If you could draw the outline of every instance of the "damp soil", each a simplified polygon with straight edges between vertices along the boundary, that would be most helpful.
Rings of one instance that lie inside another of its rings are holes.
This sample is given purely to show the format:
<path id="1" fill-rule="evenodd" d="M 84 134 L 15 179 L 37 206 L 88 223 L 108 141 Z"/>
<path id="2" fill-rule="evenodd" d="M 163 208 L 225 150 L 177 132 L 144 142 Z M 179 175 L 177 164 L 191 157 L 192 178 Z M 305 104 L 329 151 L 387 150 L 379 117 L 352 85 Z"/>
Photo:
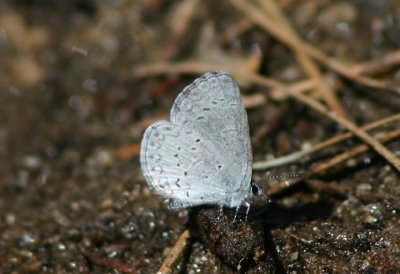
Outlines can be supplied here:
<path id="1" fill-rule="evenodd" d="M 252 26 L 238 36 L 230 37 L 222 42 L 221 33 L 244 18 L 228 1 L 200 1 L 184 32 L 176 35 L 177 15 L 189 1 L 103 1 L 85 0 L 63 1 L 0 1 L 0 273 L 155 273 L 184 229 L 189 228 L 192 236 L 172 273 L 400 273 L 400 177 L 393 167 L 371 150 L 334 168 L 323 175 L 306 180 L 271 196 L 267 204 L 253 207 L 247 221 L 227 209 L 221 216 L 215 208 L 170 211 L 164 201 L 150 191 L 140 171 L 138 154 L 142 133 L 150 123 L 167 117 L 176 95 L 198 75 L 167 75 L 138 79 L 133 76 L 134 67 L 153 62 L 217 59 L 225 65 L 245 66 L 254 50 L 262 56 L 258 72 L 287 83 L 302 79 L 304 75 L 289 50 L 258 27 Z M 300 35 L 313 45 L 343 62 L 362 63 L 399 48 L 400 4 L 396 1 L 289 1 L 279 1 Z M 248 111 L 254 159 L 262 160 L 292 153 L 343 132 L 340 126 L 293 100 L 277 101 L 269 98 L 265 103 Z M 355 123 L 362 125 L 400 112 L 400 96 L 384 90 L 374 90 L 340 78 L 336 88 L 338 98 Z M 277 175 L 305 172 L 316 163 L 322 162 L 360 143 L 358 139 L 352 139 L 289 165 L 270 170 L 268 174 Z M 239 82 L 243 96 L 261 92 L 268 95 L 268 89 Z M 280 180 L 260 180 L 264 174 L 256 171 L 254 176 L 267 194 Z M 396 85 L 400 81 L 398 68 L 378 75 Z M 400 141 L 396 140 L 386 145 L 395 155 L 400 156 Z M 382 135 L 392 128 L 386 127 L 378 129 Z"/>

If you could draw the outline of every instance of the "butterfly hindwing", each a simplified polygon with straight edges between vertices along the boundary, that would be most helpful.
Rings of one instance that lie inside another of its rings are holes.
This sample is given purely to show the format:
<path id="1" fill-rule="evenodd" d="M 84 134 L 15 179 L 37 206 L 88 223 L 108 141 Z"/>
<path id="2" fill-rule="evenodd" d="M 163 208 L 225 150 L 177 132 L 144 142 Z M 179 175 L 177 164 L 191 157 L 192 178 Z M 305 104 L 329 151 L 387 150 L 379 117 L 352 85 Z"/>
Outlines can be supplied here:
<path id="1" fill-rule="evenodd" d="M 141 148 L 141 167 L 149 186 L 162 196 L 167 198 L 176 199 L 182 204 L 214 204 L 223 200 L 224 196 L 224 192 L 232 178 L 227 177 L 222 167 L 225 163 L 218 153 L 215 153 L 215 148 L 212 143 L 202 136 L 195 130 L 166 121 L 161 121 L 153 124 L 146 131 L 143 137 Z"/>

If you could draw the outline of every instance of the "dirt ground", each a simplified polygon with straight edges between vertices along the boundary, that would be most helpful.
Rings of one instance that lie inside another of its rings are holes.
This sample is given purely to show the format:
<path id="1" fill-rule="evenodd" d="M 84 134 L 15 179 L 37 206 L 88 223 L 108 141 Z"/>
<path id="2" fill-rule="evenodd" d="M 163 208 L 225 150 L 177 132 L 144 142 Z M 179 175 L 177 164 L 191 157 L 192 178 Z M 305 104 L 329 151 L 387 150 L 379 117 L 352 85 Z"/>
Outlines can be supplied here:
<path id="1" fill-rule="evenodd" d="M 272 7 L 270 1 L 170 1 L 76 0 L 70 1 L 2 0 L 0 8 L 0 273 L 155 273 L 171 253 L 177 257 L 170 269 L 178 273 L 400 273 L 400 179 L 395 160 L 391 162 L 375 148 L 359 154 L 354 153 L 366 140 L 350 138 L 275 168 L 254 171 L 253 177 L 270 197 L 270 202 L 262 201 L 254 205 L 247 221 L 232 222 L 234 212 L 226 210 L 221 217 L 213 207 L 171 211 L 163 200 L 149 190 L 140 170 L 139 161 L 140 142 L 144 129 L 154 121 L 166 119 L 176 96 L 184 87 L 204 72 L 215 69 L 232 70 L 246 103 L 255 162 L 270 160 L 314 147 L 323 141 L 346 132 L 346 125 L 307 104 L 294 95 L 288 97 L 287 89 L 258 81 L 245 75 L 257 74 L 300 89 L 296 92 L 337 112 L 359 127 L 399 113 L 400 107 L 399 85 L 400 3 L 396 0 L 309 1 L 280 0 L 276 2 L 284 12 L 284 18 L 265 15 L 260 19 L 256 16 Z M 400 141 L 396 132 L 400 127 L 398 119 L 367 132 L 374 138 L 389 138 L 384 145 L 389 153 L 400 158 Z M 307 44 L 331 57 L 329 63 L 309 48 L 295 49 L 293 37 L 302 37 Z M 189 229 L 190 236 L 183 250 L 171 249 L 185 230 Z M 349 156 L 323 169 L 317 170 L 339 155 Z M 327 84 L 322 87 L 307 79 L 317 79 L 320 73 Z M 279 179 L 279 175 L 304 173 L 303 177 Z M 362 74 L 380 82 L 364 81 L 358 76 Z M 272 28 L 262 22 L 266 18 L 273 20 Z M 312 83 L 313 87 L 301 90 L 301 86 Z M 320 93 L 324 87 L 332 92 Z"/>

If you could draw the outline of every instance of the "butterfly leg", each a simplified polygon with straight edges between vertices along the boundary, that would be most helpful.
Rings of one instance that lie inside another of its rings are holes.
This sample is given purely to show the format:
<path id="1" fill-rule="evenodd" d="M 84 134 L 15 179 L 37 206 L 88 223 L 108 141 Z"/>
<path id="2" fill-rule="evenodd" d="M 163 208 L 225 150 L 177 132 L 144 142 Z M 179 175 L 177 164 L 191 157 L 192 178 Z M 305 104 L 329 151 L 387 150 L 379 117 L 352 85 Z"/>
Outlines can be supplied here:
<path id="1" fill-rule="evenodd" d="M 234 220 L 233 218 L 233 222 L 234 224 L 237 218 L 238 213 L 240 208 L 240 205 L 237 205 L 235 211 Z"/>
<path id="2" fill-rule="evenodd" d="M 250 203 L 248 202 L 244 202 L 244 205 L 246 208 L 245 220 L 246 222 L 249 214 L 250 208 Z"/>
<path id="3" fill-rule="evenodd" d="M 223 214 L 223 205 L 219 205 L 218 214 L 217 220 L 220 221 L 221 218 Z"/>

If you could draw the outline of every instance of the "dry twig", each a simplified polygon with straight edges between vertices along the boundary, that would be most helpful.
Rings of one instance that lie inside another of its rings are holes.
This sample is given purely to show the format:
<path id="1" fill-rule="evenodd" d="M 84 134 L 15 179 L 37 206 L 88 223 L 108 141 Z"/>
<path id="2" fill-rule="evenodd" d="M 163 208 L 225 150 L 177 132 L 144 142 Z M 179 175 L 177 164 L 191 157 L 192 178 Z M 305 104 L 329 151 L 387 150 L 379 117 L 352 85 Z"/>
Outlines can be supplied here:
<path id="1" fill-rule="evenodd" d="M 119 272 L 129 274 L 135 274 L 136 272 L 131 268 L 127 265 L 122 262 L 116 260 L 112 260 L 108 258 L 97 253 L 85 253 L 87 254 L 83 254 L 85 258 L 91 262 L 93 264 L 95 264 L 107 270 L 106 272 L 118 271 Z"/>
<path id="2" fill-rule="evenodd" d="M 171 273 L 172 269 L 176 264 L 179 258 L 181 258 L 184 251 L 188 244 L 188 240 L 190 236 L 190 233 L 188 229 L 187 229 L 182 232 L 174 246 L 171 249 L 168 255 L 161 266 L 157 272 L 157 273 L 164 274 Z"/>

